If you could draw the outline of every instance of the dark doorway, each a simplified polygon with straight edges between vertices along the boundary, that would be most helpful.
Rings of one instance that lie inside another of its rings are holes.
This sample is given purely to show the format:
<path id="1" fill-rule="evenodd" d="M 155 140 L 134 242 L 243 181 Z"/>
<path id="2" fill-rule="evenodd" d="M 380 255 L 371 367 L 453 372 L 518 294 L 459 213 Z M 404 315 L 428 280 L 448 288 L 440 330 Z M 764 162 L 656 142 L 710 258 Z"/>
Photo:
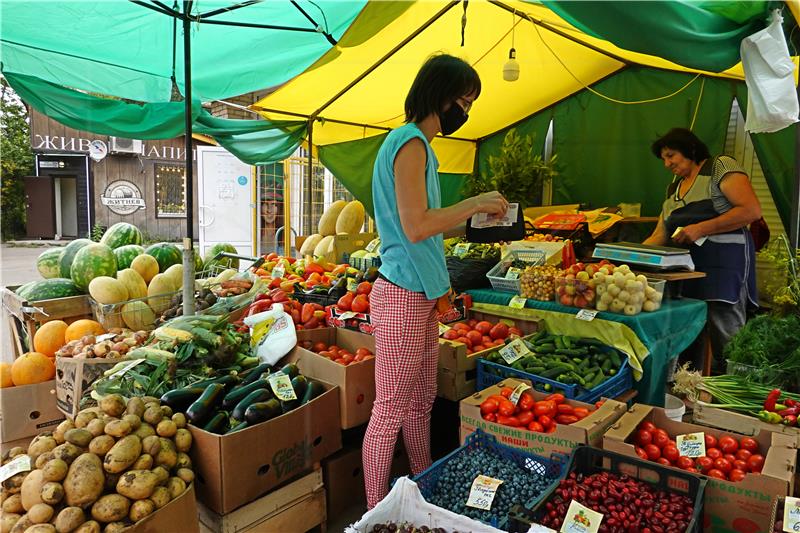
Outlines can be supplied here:
<path id="1" fill-rule="evenodd" d="M 54 239 L 55 233 L 55 200 L 53 179 L 49 177 L 24 177 L 26 200 L 26 211 L 27 219 L 26 230 L 28 238 Z"/>

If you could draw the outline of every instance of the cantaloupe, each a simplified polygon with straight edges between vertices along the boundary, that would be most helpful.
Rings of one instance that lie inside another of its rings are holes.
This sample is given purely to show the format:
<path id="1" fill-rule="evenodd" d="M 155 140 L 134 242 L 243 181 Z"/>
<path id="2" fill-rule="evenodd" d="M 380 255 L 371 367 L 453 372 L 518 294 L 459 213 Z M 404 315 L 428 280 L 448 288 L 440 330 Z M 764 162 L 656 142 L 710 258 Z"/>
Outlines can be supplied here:
<path id="1" fill-rule="evenodd" d="M 148 330 L 153 328 L 156 316 L 152 309 L 144 301 L 133 301 L 125 304 L 122 308 L 122 317 L 127 327 L 135 331 L 142 330 Z"/>
<path id="2" fill-rule="evenodd" d="M 147 302 L 150 308 L 155 312 L 160 314 L 170 306 L 172 294 L 176 290 L 170 277 L 165 273 L 155 275 L 149 284 L 147 294 L 148 298 Z"/>
<path id="3" fill-rule="evenodd" d="M 335 235 L 337 232 L 337 222 L 341 212 L 349 204 L 344 200 L 338 200 L 332 204 L 323 214 L 319 221 L 318 228 L 318 233 L 324 236 Z"/>
<path id="4" fill-rule="evenodd" d="M 123 302 L 128 300 L 128 291 L 125 285 L 117 279 L 107 276 L 101 276 L 91 280 L 88 287 L 88 291 L 91 297 L 100 304 L 114 304 Z"/>
<path id="5" fill-rule="evenodd" d="M 360 233 L 365 221 L 365 210 L 362 203 L 358 200 L 354 200 L 346 205 L 342 210 L 337 219 L 335 230 L 336 234 L 355 234 Z"/>
<path id="6" fill-rule="evenodd" d="M 301 256 L 313 255 L 314 251 L 316 247 L 323 238 L 323 235 L 319 234 L 312 234 L 306 238 L 301 247 L 299 252 Z"/>
<path id="7" fill-rule="evenodd" d="M 149 284 L 152 278 L 159 273 L 159 265 L 157 261 L 153 256 L 147 254 L 143 254 L 134 258 L 129 267 L 139 273 L 145 282 Z"/>
<path id="8" fill-rule="evenodd" d="M 180 263 L 169 267 L 164 273 L 166 275 L 171 279 L 172 283 L 176 290 L 182 288 L 183 284 L 183 267 Z"/>
<path id="9" fill-rule="evenodd" d="M 316 247 L 315 247 L 313 255 L 316 257 L 322 257 L 329 262 L 335 262 L 335 252 L 334 248 L 335 240 L 335 236 L 326 236 L 320 240 Z"/>
<path id="10" fill-rule="evenodd" d="M 117 279 L 127 288 L 129 299 L 137 299 L 147 297 L 147 285 L 141 275 L 135 270 L 128 268 L 117 272 Z"/>

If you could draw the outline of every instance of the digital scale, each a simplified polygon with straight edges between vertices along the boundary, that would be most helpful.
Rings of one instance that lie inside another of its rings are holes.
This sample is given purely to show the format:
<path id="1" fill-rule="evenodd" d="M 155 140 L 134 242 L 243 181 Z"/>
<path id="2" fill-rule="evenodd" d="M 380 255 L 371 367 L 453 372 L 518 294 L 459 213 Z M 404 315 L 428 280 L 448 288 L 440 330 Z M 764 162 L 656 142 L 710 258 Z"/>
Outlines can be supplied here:
<path id="1" fill-rule="evenodd" d="M 594 258 L 605 259 L 615 262 L 637 265 L 655 270 L 685 270 L 694 271 L 694 264 L 688 249 L 627 242 L 619 242 L 617 243 L 597 243 L 593 253 Z"/>

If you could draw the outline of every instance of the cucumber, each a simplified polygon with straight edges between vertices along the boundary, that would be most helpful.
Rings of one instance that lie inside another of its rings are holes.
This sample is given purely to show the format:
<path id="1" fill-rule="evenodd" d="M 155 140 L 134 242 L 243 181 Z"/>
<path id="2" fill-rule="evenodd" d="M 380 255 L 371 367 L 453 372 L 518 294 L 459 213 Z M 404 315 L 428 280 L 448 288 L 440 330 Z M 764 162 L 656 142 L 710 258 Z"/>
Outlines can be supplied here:
<path id="1" fill-rule="evenodd" d="M 199 398 L 189 406 L 186 412 L 187 419 L 193 424 L 198 425 L 206 420 L 221 397 L 225 387 L 222 383 L 211 383 L 206 388 Z"/>
<path id="2" fill-rule="evenodd" d="M 223 409 L 232 409 L 248 395 L 252 392 L 261 389 L 267 389 L 269 386 L 267 378 L 262 376 L 262 377 L 247 384 L 243 383 L 234 388 L 224 396 L 222 403 Z"/>
<path id="3" fill-rule="evenodd" d="M 548 378 L 554 378 L 559 375 L 570 371 L 574 371 L 574 367 L 571 365 L 563 364 L 559 364 L 552 367 L 541 374 L 541 377 Z"/>
<path id="4" fill-rule="evenodd" d="M 243 421 L 234 426 L 228 431 L 224 434 L 230 434 L 239 431 L 248 427 L 248 425 L 247 421 Z"/>
<path id="5" fill-rule="evenodd" d="M 609 354 L 611 360 L 614 367 L 616 368 L 620 368 L 622 364 L 622 362 L 618 353 L 616 350 L 612 350 Z"/>
<path id="6" fill-rule="evenodd" d="M 252 426 L 279 416 L 281 413 L 281 405 L 279 401 L 273 398 L 265 402 L 258 402 L 250 405 L 245 412 L 245 418 L 248 426 Z"/>
<path id="7" fill-rule="evenodd" d="M 325 392 L 324 386 L 320 383 L 312 380 L 309 383 L 301 400 L 300 405 L 304 405 Z"/>
<path id="8" fill-rule="evenodd" d="M 248 370 L 240 376 L 242 377 L 241 385 L 246 385 L 258 379 L 263 373 L 271 371 L 271 365 L 266 363 L 262 363 Z"/>
<path id="9" fill-rule="evenodd" d="M 552 343 L 541 344 L 535 346 L 535 352 L 540 354 L 544 354 L 553 353 L 556 349 L 556 345 Z"/>
<path id="10" fill-rule="evenodd" d="M 175 412 L 181 412 L 186 410 L 194 401 L 198 399 L 205 389 L 205 387 L 197 387 L 190 386 L 173 390 L 164 393 L 160 399 L 161 403 L 170 407 Z"/>
<path id="11" fill-rule="evenodd" d="M 273 397 L 270 391 L 264 388 L 259 388 L 251 392 L 235 406 L 231 414 L 232 419 L 238 422 L 244 421 L 246 410 L 252 404 L 260 402 L 265 402 Z"/>
<path id="12" fill-rule="evenodd" d="M 218 411 L 206 424 L 203 428 L 203 430 L 211 433 L 215 433 L 220 434 L 225 433 L 225 429 L 227 429 L 228 413 L 224 411 Z"/>

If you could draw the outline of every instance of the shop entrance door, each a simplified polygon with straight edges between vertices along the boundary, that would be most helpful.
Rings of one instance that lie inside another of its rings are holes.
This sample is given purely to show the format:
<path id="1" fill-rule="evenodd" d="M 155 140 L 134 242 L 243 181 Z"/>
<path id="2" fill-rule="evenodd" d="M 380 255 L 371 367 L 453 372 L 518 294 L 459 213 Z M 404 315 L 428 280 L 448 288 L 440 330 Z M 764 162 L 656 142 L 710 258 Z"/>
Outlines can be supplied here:
<path id="1" fill-rule="evenodd" d="M 24 182 L 26 198 L 26 233 L 28 238 L 54 239 L 55 235 L 55 200 L 53 179 L 49 177 L 41 177 L 29 176 L 23 178 Z"/>

